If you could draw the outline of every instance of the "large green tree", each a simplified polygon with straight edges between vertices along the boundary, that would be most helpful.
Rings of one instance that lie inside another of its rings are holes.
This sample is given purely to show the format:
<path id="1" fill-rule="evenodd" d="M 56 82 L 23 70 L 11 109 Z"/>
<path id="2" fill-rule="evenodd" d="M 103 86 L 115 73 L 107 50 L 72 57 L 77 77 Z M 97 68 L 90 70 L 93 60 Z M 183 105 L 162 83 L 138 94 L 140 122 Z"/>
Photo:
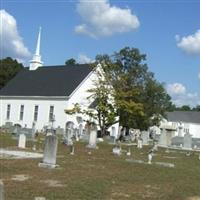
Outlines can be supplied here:
<path id="1" fill-rule="evenodd" d="M 78 104 L 71 110 L 66 110 L 66 114 L 83 113 L 97 120 L 103 135 L 108 127 L 117 120 L 122 126 L 127 127 L 139 128 L 143 131 L 153 124 L 157 124 L 166 111 L 173 107 L 169 96 L 164 88 L 163 84 L 159 83 L 154 77 L 153 73 L 149 71 L 146 62 L 146 55 L 140 53 L 139 49 L 126 47 L 110 56 L 106 55 L 100 55 L 96 56 L 96 64 L 101 63 L 102 73 L 98 74 L 97 79 L 94 83 L 94 88 L 89 90 L 90 93 L 89 98 L 93 98 L 95 101 L 95 106 L 93 107 L 93 111 L 89 110 L 81 110 Z"/>
<path id="2" fill-rule="evenodd" d="M 7 82 L 13 78 L 18 72 L 24 68 L 24 66 L 22 64 L 17 62 L 18 61 L 9 57 L 8 57 L 4 59 L 1 59 L 0 62 L 0 89 L 5 86 Z"/>
<path id="3" fill-rule="evenodd" d="M 171 105 L 170 97 L 165 90 L 162 84 L 161 84 L 154 78 L 154 74 L 148 70 L 147 64 L 145 63 L 146 59 L 146 55 L 140 53 L 139 49 L 126 47 L 117 52 L 112 56 L 104 55 L 98 55 L 96 58 L 97 62 L 101 63 L 102 66 L 106 74 L 107 79 L 112 86 L 114 87 L 115 91 L 114 96 L 116 107 L 118 111 L 119 119 L 121 125 L 127 127 L 131 127 L 143 129 L 147 129 L 150 125 L 158 123 L 160 119 L 159 119 L 164 113 Z"/>

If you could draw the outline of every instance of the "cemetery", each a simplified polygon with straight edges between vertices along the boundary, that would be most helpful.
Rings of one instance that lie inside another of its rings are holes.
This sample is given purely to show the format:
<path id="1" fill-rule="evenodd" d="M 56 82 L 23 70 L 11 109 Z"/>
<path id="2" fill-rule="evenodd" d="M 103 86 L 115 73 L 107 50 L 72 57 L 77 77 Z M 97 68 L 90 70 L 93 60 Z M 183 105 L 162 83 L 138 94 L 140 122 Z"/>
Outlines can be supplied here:
<path id="1" fill-rule="evenodd" d="M 7 85 L 0 90 L 1 103 L 0 132 L 0 200 L 122 200 L 126 199 L 135 200 L 200 200 L 200 112 L 171 112 L 172 116 L 164 120 L 164 113 L 173 108 L 168 95 L 162 85 L 155 79 L 153 74 L 148 69 L 146 65 L 146 55 L 140 53 L 139 49 L 126 47 L 108 57 L 99 57 L 94 64 L 70 64 L 47 67 L 42 64 L 40 53 L 40 40 L 41 28 L 39 29 L 36 51 L 28 69 L 20 71 Z"/>
<path id="2" fill-rule="evenodd" d="M 116 200 L 127 199 L 135 200 L 142 199 L 150 199 L 154 200 L 158 199 L 167 200 L 175 199 L 179 200 L 200 200 L 200 139 L 192 138 L 187 132 L 183 137 L 175 136 L 167 130 L 161 128 L 160 135 L 150 129 L 147 131 L 141 131 L 138 129 L 130 129 L 127 136 L 121 126 L 118 133 L 112 128 L 111 136 L 107 135 L 102 138 L 97 138 L 97 126 L 93 123 L 87 131 L 80 127 L 79 131 L 71 122 L 66 124 L 65 130 L 57 131 L 53 127 L 47 127 L 45 131 L 40 133 L 35 133 L 34 128 L 30 129 L 21 127 L 16 130 L 10 123 L 1 128 L 0 137 L 0 196 L 2 200 L 40 200 L 71 200 L 82 199 L 86 200 L 101 199 L 112 199 Z"/>

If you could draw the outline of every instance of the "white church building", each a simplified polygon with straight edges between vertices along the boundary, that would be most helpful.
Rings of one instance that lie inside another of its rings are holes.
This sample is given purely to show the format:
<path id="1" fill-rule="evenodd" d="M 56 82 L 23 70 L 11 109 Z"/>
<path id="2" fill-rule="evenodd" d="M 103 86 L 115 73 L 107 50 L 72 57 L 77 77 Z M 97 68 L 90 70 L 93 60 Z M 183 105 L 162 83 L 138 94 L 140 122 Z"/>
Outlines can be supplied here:
<path id="1" fill-rule="evenodd" d="M 53 117 L 55 117 L 54 127 L 66 128 L 65 127 L 66 122 L 73 121 L 76 123 L 76 116 L 67 115 L 64 111 L 65 109 L 73 107 L 73 104 L 78 103 L 82 107 L 89 107 L 93 101 L 86 98 L 90 95 L 87 90 L 93 86 L 96 75 L 95 71 L 87 64 L 81 64 L 70 66 L 43 66 L 40 54 L 40 41 L 41 29 L 38 36 L 36 51 L 35 54 L 30 62 L 30 68 L 25 68 L 16 75 L 5 87 L 0 90 L 0 126 L 4 125 L 7 122 L 11 122 L 14 124 L 20 124 L 23 128 L 24 126 L 31 128 L 34 121 L 37 130 L 41 130 L 45 126 L 49 124 Z"/>

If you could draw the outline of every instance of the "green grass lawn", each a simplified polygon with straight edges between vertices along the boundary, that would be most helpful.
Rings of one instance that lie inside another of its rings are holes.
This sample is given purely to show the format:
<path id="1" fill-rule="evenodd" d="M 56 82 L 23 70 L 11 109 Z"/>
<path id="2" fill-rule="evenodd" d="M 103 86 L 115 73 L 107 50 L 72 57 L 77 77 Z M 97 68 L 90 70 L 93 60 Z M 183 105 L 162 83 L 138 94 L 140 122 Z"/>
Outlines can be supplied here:
<path id="1" fill-rule="evenodd" d="M 42 159 L 17 159 L 13 160 L 5 159 L 0 159 L 0 177 L 3 181 L 5 186 L 6 200 L 32 200 L 36 197 L 46 197 L 47 200 L 122 200 L 126 199 L 137 200 L 141 200 L 145 199 L 152 200 L 200 200 L 200 162 L 196 153 L 188 157 L 183 153 L 178 152 L 166 153 L 164 149 L 159 149 L 152 161 L 174 163 L 176 168 L 168 168 L 152 164 L 152 165 L 132 163 L 125 161 L 127 157 L 125 154 L 119 157 L 112 154 L 112 146 L 104 142 L 98 144 L 99 150 L 92 150 L 85 148 L 86 144 L 78 141 L 75 145 L 75 155 L 69 155 L 69 148 L 59 142 L 58 148 L 57 159 L 58 169 L 49 169 L 39 168 L 38 164 Z M 10 135 L 0 134 L 0 148 L 16 149 L 16 140 L 11 139 Z M 132 154 L 130 158 L 139 159 L 147 161 L 147 152 L 152 147 L 144 147 L 141 151 L 135 147 L 131 147 Z M 23 181 L 11 180 L 16 175 L 24 175 L 29 178 Z M 31 151 L 31 143 L 28 143 L 27 151 Z"/>

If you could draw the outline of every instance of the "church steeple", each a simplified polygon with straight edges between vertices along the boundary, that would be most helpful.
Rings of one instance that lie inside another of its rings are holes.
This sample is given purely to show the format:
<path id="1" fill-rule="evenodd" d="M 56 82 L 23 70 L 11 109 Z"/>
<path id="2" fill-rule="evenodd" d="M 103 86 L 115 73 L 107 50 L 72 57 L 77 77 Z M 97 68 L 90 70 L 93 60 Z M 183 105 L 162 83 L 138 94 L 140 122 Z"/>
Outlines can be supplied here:
<path id="1" fill-rule="evenodd" d="M 30 68 L 28 69 L 32 70 L 36 70 L 38 67 L 42 66 L 43 62 L 41 61 L 40 48 L 40 44 L 41 32 L 41 28 L 40 26 L 39 31 L 37 42 L 36 50 L 34 56 L 33 54 L 33 58 L 30 62 Z"/>

